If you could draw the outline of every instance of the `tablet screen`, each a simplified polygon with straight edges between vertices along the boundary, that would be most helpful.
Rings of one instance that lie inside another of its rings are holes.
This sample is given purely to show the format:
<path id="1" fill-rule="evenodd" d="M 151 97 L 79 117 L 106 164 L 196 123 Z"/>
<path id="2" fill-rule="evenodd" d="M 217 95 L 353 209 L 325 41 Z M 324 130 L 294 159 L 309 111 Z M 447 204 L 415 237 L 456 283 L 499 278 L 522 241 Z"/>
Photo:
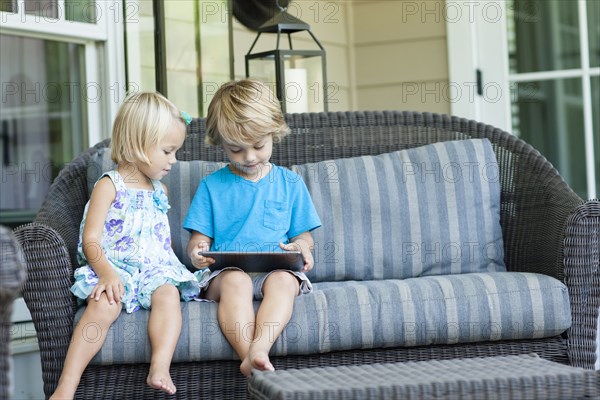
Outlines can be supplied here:
<path id="1" fill-rule="evenodd" d="M 283 269 L 295 271 L 301 271 L 304 264 L 300 251 L 270 252 L 239 252 L 227 251 L 223 252 L 212 251 L 198 253 L 203 256 L 213 258 L 216 262 L 208 267 L 211 270 L 216 270 L 228 267 L 236 267 L 248 272 L 269 272 L 274 270 Z"/>

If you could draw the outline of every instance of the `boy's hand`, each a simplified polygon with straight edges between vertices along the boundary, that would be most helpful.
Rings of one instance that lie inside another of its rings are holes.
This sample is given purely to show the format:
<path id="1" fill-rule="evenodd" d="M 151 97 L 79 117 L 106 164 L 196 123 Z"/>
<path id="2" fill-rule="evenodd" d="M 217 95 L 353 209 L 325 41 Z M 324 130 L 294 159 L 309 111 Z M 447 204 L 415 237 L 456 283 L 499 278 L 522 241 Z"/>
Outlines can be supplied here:
<path id="1" fill-rule="evenodd" d="M 308 272 L 313 268 L 314 264 L 314 260 L 312 252 L 310 248 L 309 244 L 302 240 L 299 240 L 295 242 L 291 242 L 287 244 L 279 243 L 281 249 L 288 251 L 300 251 L 302 255 L 304 261 L 304 265 L 301 272 Z"/>
<path id="2" fill-rule="evenodd" d="M 203 256 L 198 253 L 205 252 L 209 251 L 210 247 L 209 243 L 205 241 L 199 241 L 190 254 L 190 258 L 194 267 L 198 269 L 203 269 L 208 267 L 216 261 L 212 258 Z"/>
<path id="3" fill-rule="evenodd" d="M 110 304 L 114 304 L 115 303 L 120 304 L 125 291 L 119 275 L 114 270 L 110 270 L 99 276 L 98 282 L 90 294 L 89 298 L 99 302 L 102 293 L 105 292 Z"/>

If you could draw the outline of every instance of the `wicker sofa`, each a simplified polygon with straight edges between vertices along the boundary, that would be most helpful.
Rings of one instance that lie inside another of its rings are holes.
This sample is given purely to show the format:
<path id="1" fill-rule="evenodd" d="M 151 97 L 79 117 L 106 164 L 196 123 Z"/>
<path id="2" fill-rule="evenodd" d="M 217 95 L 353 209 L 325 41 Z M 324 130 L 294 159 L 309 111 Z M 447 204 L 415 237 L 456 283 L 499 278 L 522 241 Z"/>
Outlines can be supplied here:
<path id="1" fill-rule="evenodd" d="M 499 215 L 503 241 L 504 260 L 508 271 L 553 278 L 568 290 L 567 310 L 570 326 L 549 336 L 538 334 L 525 338 L 496 337 L 492 340 L 455 340 L 442 343 L 433 339 L 430 344 L 390 345 L 393 341 L 362 340 L 359 345 L 333 349 L 325 343 L 335 329 L 339 335 L 352 335 L 353 331 L 340 325 L 322 324 L 317 339 L 319 350 L 308 354 L 297 354 L 286 345 L 275 346 L 274 365 L 278 369 L 307 367 L 534 353 L 553 361 L 592 369 L 596 362 L 597 321 L 600 304 L 599 248 L 600 238 L 600 203 L 595 200 L 585 202 L 572 191 L 548 161 L 529 145 L 508 133 L 487 125 L 454 117 L 436 114 L 386 111 L 285 115 L 292 133 L 275 147 L 272 160 L 275 164 L 288 167 L 320 162 L 384 154 L 434 143 L 475 138 L 488 138 L 498 163 L 500 194 Z M 50 395 L 56 386 L 77 315 L 77 306 L 69 291 L 72 281 L 79 225 L 95 172 L 90 167 L 109 144 L 103 141 L 79 156 L 65 167 L 52 185 L 48 196 L 34 223 L 18 228 L 15 233 L 25 251 L 28 267 L 24 296 L 35 323 L 41 350 L 45 392 Z M 77 398 L 151 398 L 164 396 L 144 385 L 148 369 L 144 354 L 135 354 L 140 324 L 124 325 L 109 339 L 111 350 L 100 356 L 86 369 L 77 394 Z M 228 349 L 226 356 L 189 361 L 176 359 L 172 366 L 172 375 L 178 388 L 177 398 L 246 398 L 246 381 L 239 372 L 239 363 Z M 196 118 L 188 128 L 188 136 L 178 155 L 179 160 L 226 161 L 220 148 L 204 146 L 204 120 Z M 183 304 L 185 318 L 196 318 L 195 323 L 222 343 L 214 321 L 215 307 L 192 312 L 190 306 Z M 185 241 L 184 233 L 172 223 L 173 244 Z M 170 189 L 171 205 L 188 200 L 174 196 L 171 182 Z M 203 340 L 196 342 L 189 340 L 188 347 L 206 347 Z M 120 361 L 119 351 L 132 353 Z M 175 221 L 182 217 L 171 209 Z M 328 289 L 328 282 L 323 282 L 323 293 Z"/>

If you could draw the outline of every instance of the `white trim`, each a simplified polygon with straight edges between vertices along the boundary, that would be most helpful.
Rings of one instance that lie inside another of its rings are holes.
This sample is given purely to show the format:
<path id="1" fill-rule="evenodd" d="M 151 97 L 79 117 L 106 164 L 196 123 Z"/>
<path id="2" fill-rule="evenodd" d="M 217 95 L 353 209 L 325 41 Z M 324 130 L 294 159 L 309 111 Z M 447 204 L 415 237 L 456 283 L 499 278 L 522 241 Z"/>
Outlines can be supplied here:
<path id="1" fill-rule="evenodd" d="M 593 129 L 592 100 L 590 69 L 588 28 L 586 0 L 578 0 L 581 63 L 583 75 L 582 78 L 582 89 L 584 113 L 584 142 L 585 144 L 588 198 L 596 198 L 596 178 L 594 148 L 594 134 Z M 600 71 L 600 67 L 595 69 Z"/>
<path id="2" fill-rule="evenodd" d="M 510 74 L 508 79 L 512 82 L 516 82 L 539 81 L 557 79 L 576 78 L 580 78 L 583 76 L 589 76 L 600 75 L 600 66 L 595 68 L 587 68 L 552 71 L 547 71 L 524 73 Z"/>
<path id="3" fill-rule="evenodd" d="M 473 38 L 478 39 L 477 46 L 479 61 L 479 67 L 482 72 L 483 95 L 478 97 L 481 116 L 481 121 L 509 132 L 512 131 L 511 110 L 511 94 L 509 82 L 508 48 L 506 6 L 505 1 L 491 0 L 485 0 L 481 12 L 476 14 L 476 25 L 477 33 Z M 485 38 L 496 37 L 500 39 L 496 46 L 491 46 Z M 497 10 L 497 14 L 489 14 L 482 10 Z"/>
<path id="4" fill-rule="evenodd" d="M 506 6 L 503 0 L 484 0 L 477 2 L 461 0 L 451 2 L 455 13 L 461 17 L 446 19 L 446 23 L 451 114 L 457 116 L 483 122 L 507 131 L 511 132 L 511 95 L 508 77 Z M 476 72 L 478 68 L 482 73 L 483 95 L 478 95 L 476 91 L 477 79 Z M 488 15 L 481 11 L 488 9 L 497 10 L 496 14 Z"/>
<path id="5" fill-rule="evenodd" d="M 95 42 L 88 42 L 85 47 L 85 80 L 86 88 L 83 92 L 87 94 L 87 99 L 82 99 L 87 105 L 87 114 L 88 138 L 90 146 L 100 141 L 102 129 L 102 105 L 105 94 L 103 92 L 104 84 L 99 69 L 99 65 L 100 61 L 98 55 L 98 50 Z"/>
<path id="6" fill-rule="evenodd" d="M 49 33 L 41 31 L 35 30 L 31 30 L 15 29 L 14 27 L 6 28 L 5 25 L 0 25 L 0 34 L 6 35 L 10 35 L 22 37 L 49 40 L 59 41 L 78 44 L 85 44 L 89 40 L 93 40 L 84 37 L 72 36 L 67 36 L 53 32 Z"/>
<path id="7" fill-rule="evenodd" d="M 99 135 L 101 140 L 110 137 L 112 122 L 127 92 L 125 74 L 125 59 L 124 24 L 122 19 L 123 13 L 123 0 L 112 0 L 111 2 L 107 1 L 106 8 L 110 10 L 114 13 L 114 20 L 106 19 L 107 27 L 107 41 L 104 47 L 104 57 L 106 68 L 105 75 L 105 87 L 109 95 L 105 96 L 104 106 L 106 111 L 104 115 L 104 129 Z M 90 145 L 96 144 L 90 141 Z"/>
<path id="8" fill-rule="evenodd" d="M 48 38 L 53 37 L 60 37 L 64 40 L 107 40 L 106 30 L 103 27 L 102 20 L 107 19 L 101 16 L 96 24 L 53 19 L 29 14 L 24 14 L 23 7 L 19 7 L 19 13 L 14 14 L 12 13 L 0 12 L 0 19 L 2 23 L 2 33 L 7 32 L 13 32 L 21 35 L 34 33 Z M 102 4 L 100 10 L 106 9 L 104 2 L 97 1 Z M 106 11 L 101 13 L 105 15 Z"/>
<path id="9" fill-rule="evenodd" d="M 453 84 L 460 82 L 464 84 L 467 82 L 475 82 L 475 72 L 478 67 L 477 58 L 477 53 L 475 25 L 465 20 L 453 21 L 447 18 L 446 23 L 448 58 L 448 64 L 450 87 L 450 98 L 457 100 L 451 102 L 451 114 L 457 116 L 468 119 L 479 120 L 480 113 L 477 102 L 469 101 L 466 97 L 460 96 Z M 455 5 L 459 6 L 460 2 Z"/>

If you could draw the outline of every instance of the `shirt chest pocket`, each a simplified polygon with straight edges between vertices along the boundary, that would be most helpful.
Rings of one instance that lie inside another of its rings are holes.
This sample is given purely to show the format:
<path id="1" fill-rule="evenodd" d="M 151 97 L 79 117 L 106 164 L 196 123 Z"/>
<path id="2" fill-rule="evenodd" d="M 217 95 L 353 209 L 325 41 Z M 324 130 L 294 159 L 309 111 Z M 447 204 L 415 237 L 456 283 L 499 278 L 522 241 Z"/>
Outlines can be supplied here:
<path id="1" fill-rule="evenodd" d="M 289 226 L 289 213 L 288 206 L 287 202 L 276 201 L 270 200 L 265 200 L 264 209 L 264 220 L 263 222 L 265 227 L 275 230 L 287 230 Z"/>

